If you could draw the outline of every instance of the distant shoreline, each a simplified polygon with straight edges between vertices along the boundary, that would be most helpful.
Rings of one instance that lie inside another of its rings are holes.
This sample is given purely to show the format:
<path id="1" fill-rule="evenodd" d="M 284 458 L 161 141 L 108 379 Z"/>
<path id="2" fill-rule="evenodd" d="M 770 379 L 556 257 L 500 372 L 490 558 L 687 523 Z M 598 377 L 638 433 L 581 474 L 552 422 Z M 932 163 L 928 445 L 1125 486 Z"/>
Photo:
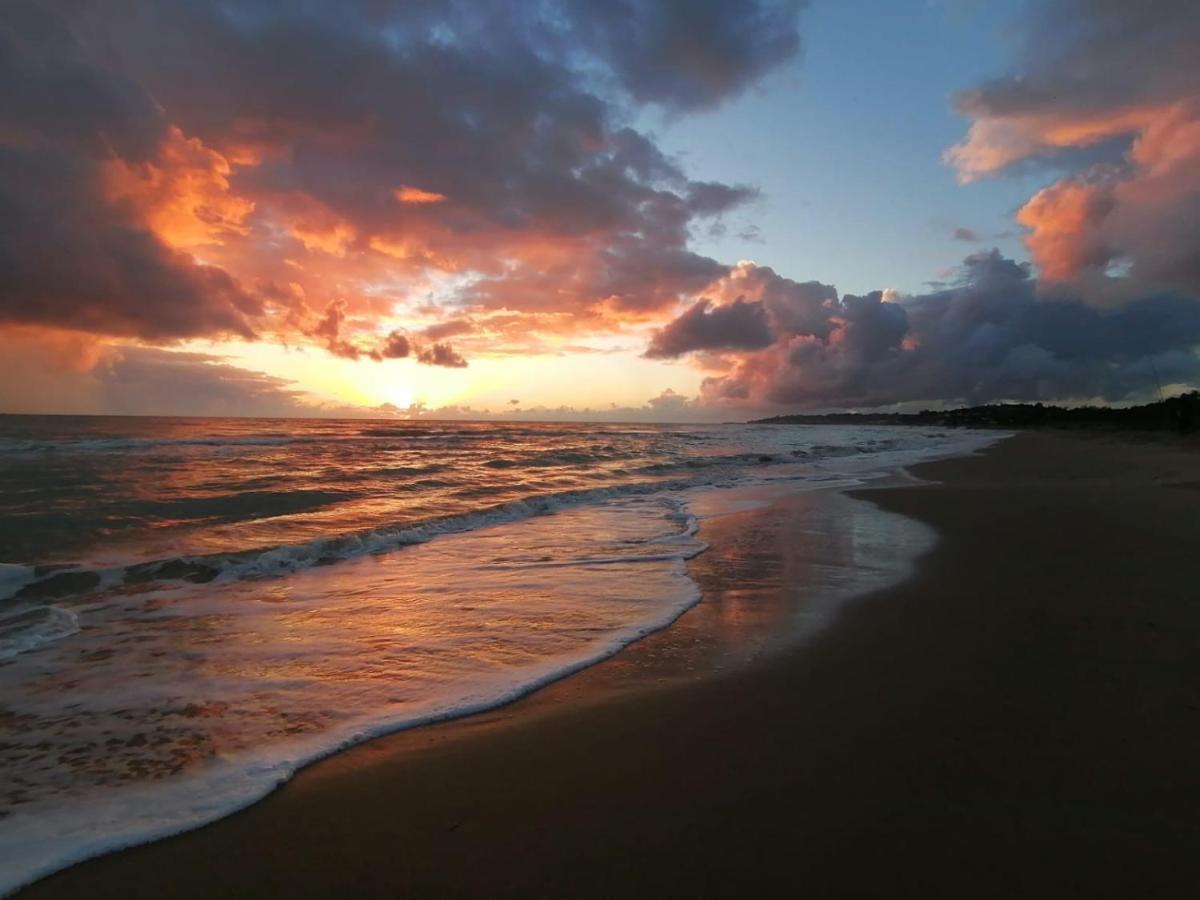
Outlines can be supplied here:
<path id="1" fill-rule="evenodd" d="M 924 410 L 914 413 L 864 413 L 848 412 L 817 414 L 791 414 L 752 420 L 747 424 L 866 425 L 899 425 L 1018 429 L 1035 428 L 1106 429 L 1149 431 L 1172 431 L 1184 434 L 1193 432 L 1200 421 L 1200 392 L 1191 392 L 1154 403 L 1131 407 L 1117 408 L 1097 406 L 1066 407 L 1040 404 L 993 404 L 944 410 Z"/>

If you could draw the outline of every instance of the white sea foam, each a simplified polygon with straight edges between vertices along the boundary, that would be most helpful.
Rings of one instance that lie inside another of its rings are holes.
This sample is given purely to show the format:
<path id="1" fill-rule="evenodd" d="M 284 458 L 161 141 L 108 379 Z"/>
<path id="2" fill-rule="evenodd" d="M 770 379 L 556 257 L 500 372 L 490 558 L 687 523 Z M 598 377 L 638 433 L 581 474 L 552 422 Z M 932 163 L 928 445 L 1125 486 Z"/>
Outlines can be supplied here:
<path id="1" fill-rule="evenodd" d="M 0 617 L 0 660 L 6 659 L 72 635 L 79 631 L 78 617 L 72 611 L 54 606 L 29 606 L 6 610 Z"/>
<path id="2" fill-rule="evenodd" d="M 260 799 L 307 762 L 373 736 L 494 707 L 592 664 L 670 622 L 700 598 L 685 561 L 704 549 L 678 499 L 636 497 L 453 536 L 399 555 L 307 570 L 275 585 L 283 593 L 264 597 L 256 584 L 190 585 L 114 601 L 88 615 L 90 630 L 72 648 L 29 655 L 26 671 L 0 670 L 0 690 L 32 681 L 38 691 L 13 707 L 30 729 L 15 739 L 31 745 L 49 741 L 60 756 L 73 759 L 79 749 L 111 733 L 101 771 L 85 766 L 66 774 L 58 764 L 21 772 L 26 801 L 0 822 L 0 890 L 9 890 L 80 859 L 204 824 Z M 208 743 L 184 769 L 150 788 L 148 779 L 119 781 L 132 769 L 152 777 L 194 746 L 199 733 Z M 95 660 L 64 673 L 63 661 L 82 657 Z M 103 654 L 117 642 L 128 648 L 120 654 Z"/>
<path id="3" fill-rule="evenodd" d="M 160 839 L 208 824 L 254 804 L 288 781 L 299 768 L 351 746 L 398 731 L 482 712 L 514 701 L 536 690 L 608 658 L 635 641 L 671 624 L 701 598 L 694 584 L 654 619 L 613 632 L 605 641 L 594 643 L 587 654 L 568 660 L 548 660 L 515 678 L 475 684 L 468 692 L 456 696 L 430 697 L 425 711 L 393 719 L 384 714 L 326 734 L 317 739 L 274 745 L 269 751 L 247 754 L 239 760 L 217 760 L 202 771 L 168 784 L 128 788 L 116 794 L 82 799 L 86 808 L 64 808 L 29 816 L 14 814 L 0 833 L 0 896 L 4 896 L 40 878 L 94 856 Z"/>

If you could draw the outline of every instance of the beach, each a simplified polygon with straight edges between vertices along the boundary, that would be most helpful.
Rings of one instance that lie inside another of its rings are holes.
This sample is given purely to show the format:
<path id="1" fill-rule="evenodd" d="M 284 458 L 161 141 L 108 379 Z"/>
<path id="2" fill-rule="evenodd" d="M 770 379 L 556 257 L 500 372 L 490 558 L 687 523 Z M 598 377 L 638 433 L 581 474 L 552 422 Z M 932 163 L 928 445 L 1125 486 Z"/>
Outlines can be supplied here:
<path id="1" fill-rule="evenodd" d="M 499 710 L 377 739 L 313 765 L 260 804 L 197 831 L 83 863 L 33 885 L 21 897 L 732 896 L 798 894 L 819 897 L 1175 897 L 1193 894 L 1200 882 L 1194 846 L 1200 831 L 1200 630 L 1195 555 L 1200 544 L 1200 456 L 1176 443 L 1026 432 L 974 455 L 915 466 L 912 474 L 935 483 L 893 482 L 844 495 L 820 491 L 703 522 L 700 535 L 711 548 L 688 563 L 704 599 L 675 623 L 605 661 Z M 896 560 L 863 578 L 852 571 L 870 548 L 898 547 Z M 828 554 L 829 522 L 841 522 L 836 553 Z M 924 550 L 909 572 L 903 550 Z M 837 597 L 824 608 L 808 604 L 815 595 Z"/>

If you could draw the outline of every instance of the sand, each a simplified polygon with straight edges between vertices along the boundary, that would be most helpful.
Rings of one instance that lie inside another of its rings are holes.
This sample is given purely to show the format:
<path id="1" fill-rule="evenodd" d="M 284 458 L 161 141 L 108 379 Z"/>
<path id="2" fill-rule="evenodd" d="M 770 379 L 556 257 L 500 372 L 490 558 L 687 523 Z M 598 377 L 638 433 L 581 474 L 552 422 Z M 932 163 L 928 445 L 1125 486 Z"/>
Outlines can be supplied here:
<path id="1" fill-rule="evenodd" d="M 746 896 L 791 894 L 814 897 L 1179 897 L 1200 895 L 1200 507 L 1200 454 L 1177 445 L 1027 433 L 974 457 L 919 466 L 916 474 L 942 483 L 866 490 L 833 500 L 804 494 L 767 509 L 714 520 L 702 532 L 714 547 L 692 564 L 706 600 L 673 626 L 600 665 L 494 713 L 376 740 L 311 767 L 262 804 L 197 832 L 85 863 L 35 885 L 26 897 Z M 929 542 L 928 526 L 940 536 L 909 577 L 893 585 L 895 564 L 856 579 L 854 565 Z M 828 604 L 811 599 L 873 588 L 865 597 Z"/>

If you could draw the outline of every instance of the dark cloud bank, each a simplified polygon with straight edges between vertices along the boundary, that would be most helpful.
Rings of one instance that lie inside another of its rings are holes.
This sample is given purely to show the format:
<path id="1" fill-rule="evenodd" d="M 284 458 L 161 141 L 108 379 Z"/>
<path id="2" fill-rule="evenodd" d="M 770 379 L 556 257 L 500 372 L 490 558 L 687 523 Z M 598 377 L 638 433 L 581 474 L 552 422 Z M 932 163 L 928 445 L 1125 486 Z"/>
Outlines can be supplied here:
<path id="1" fill-rule="evenodd" d="M 833 287 L 814 282 L 796 283 L 767 268 L 743 264 L 724 288 L 743 294 L 733 303 L 714 308 L 701 301 L 657 334 L 647 355 L 674 356 L 705 350 L 725 371 L 704 381 L 704 399 L 721 405 L 776 404 L 804 407 L 877 406 L 909 401 L 943 399 L 976 403 L 1004 399 L 1038 400 L 1067 398 L 1117 401 L 1143 396 L 1161 384 L 1194 383 L 1200 376 L 1200 301 L 1175 294 L 1154 295 L 1108 310 L 1091 307 L 1070 296 L 1041 295 L 1028 269 L 990 250 L 967 257 L 955 285 L 928 294 L 885 299 L 883 293 L 839 296 Z M 731 352 L 761 342 L 770 346 L 752 353 Z"/>
<path id="2" fill-rule="evenodd" d="M 1111 0 L 1050 0 L 1027 8 L 1015 72 L 958 94 L 955 106 L 972 122 L 966 139 L 946 154 L 964 181 L 1016 172 L 1045 174 L 1049 182 L 1017 214 L 1035 265 L 1032 269 L 989 251 L 968 256 L 955 282 L 917 297 L 839 296 L 832 286 L 791 281 L 768 269 L 743 265 L 709 290 L 721 305 L 701 301 L 656 333 L 646 355 L 674 358 L 693 351 L 715 373 L 704 382 L 704 397 L 713 403 L 823 407 L 874 406 L 910 401 L 1093 400 L 1120 401 L 1153 397 L 1159 386 L 1195 385 L 1200 379 L 1200 5 L 1193 0 L 1150 0 L 1130 4 Z M 981 235 L 960 226 L 953 237 L 977 243 Z"/>

